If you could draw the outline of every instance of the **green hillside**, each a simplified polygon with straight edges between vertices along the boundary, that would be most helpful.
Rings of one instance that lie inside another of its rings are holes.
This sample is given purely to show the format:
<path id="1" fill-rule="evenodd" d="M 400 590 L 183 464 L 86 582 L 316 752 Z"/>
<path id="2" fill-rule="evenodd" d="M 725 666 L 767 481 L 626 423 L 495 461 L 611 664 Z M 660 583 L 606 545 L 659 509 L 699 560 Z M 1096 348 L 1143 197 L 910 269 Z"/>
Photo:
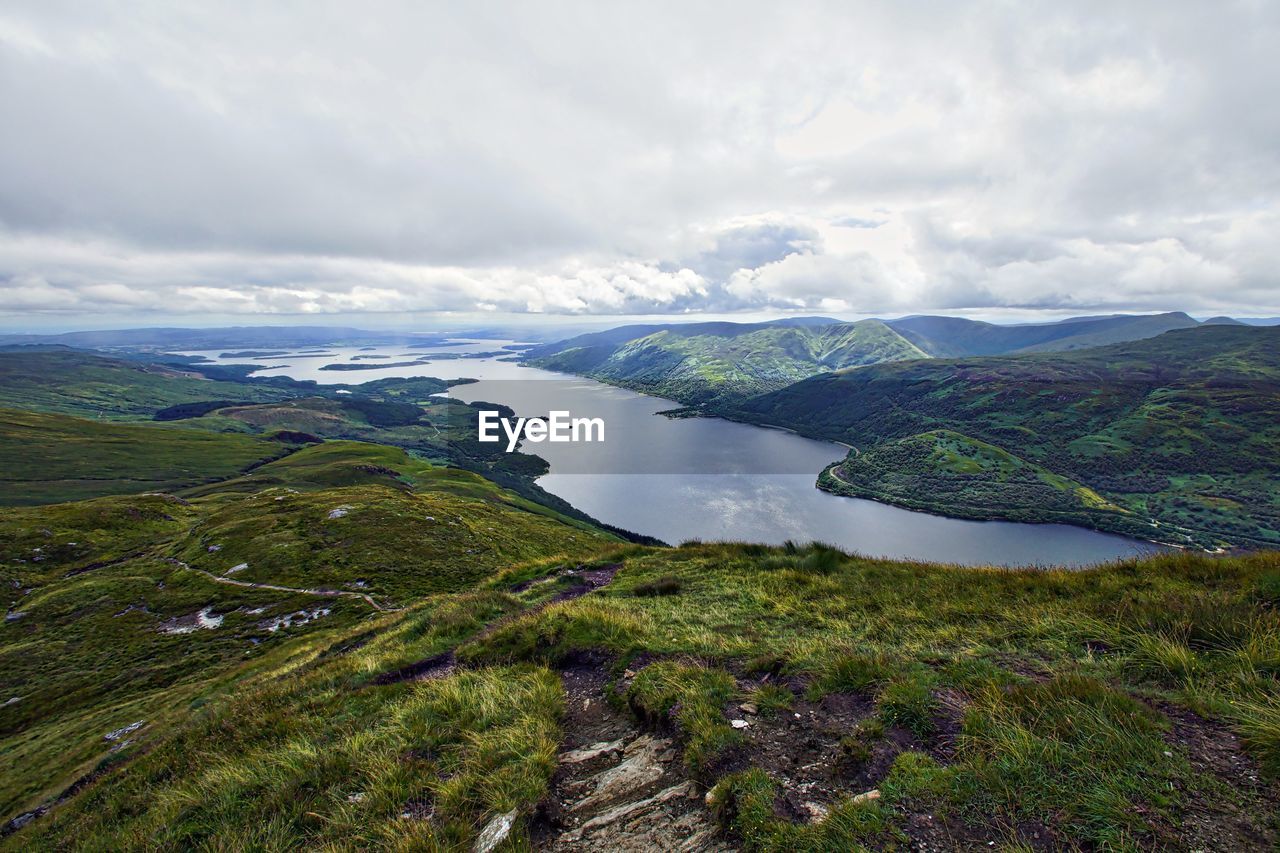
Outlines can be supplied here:
<path id="1" fill-rule="evenodd" d="M 1280 544 L 1280 466 L 1274 449 L 1280 445 L 1280 330 L 1215 325 L 1168 333 L 1152 339 L 1071 353 L 905 362 L 816 377 L 744 403 L 739 415 L 852 444 L 863 452 L 823 479 L 825 487 L 920 508 L 969 516 L 1026 518 L 1027 495 L 1018 480 L 955 466 L 947 454 L 920 451 L 937 429 L 950 431 L 967 443 L 980 443 L 1059 478 L 1091 489 L 1119 511 L 1083 498 L 1076 523 L 1134 534 L 1145 525 L 1148 538 L 1210 546 Z M 1051 512 L 1070 511 L 1060 501 Z"/>
<path id="2" fill-rule="evenodd" d="M 173 405 L 209 400 L 260 402 L 284 399 L 292 394 L 280 387 L 251 383 L 210 381 L 197 372 L 169 366 L 67 349 L 16 347 L 0 351 L 0 406 L 113 420 L 149 420 L 157 410 Z"/>
<path id="3" fill-rule="evenodd" d="M 524 359 L 533 366 L 579 374 L 692 405 L 765 392 L 826 371 L 881 362 L 925 357 L 925 353 L 879 320 L 868 320 L 855 323 L 824 322 L 815 326 L 792 323 L 754 324 L 715 323 L 632 328 L 636 337 L 629 337 L 627 328 L 585 336 L 529 350 Z"/>
<path id="4" fill-rule="evenodd" d="M 113 494 L 126 494 L 152 490 L 172 491 L 232 477 L 248 468 L 285 455 L 298 445 L 262 436 L 213 433 L 155 425 L 118 424 L 0 408 L 0 505 L 25 505 L 66 501 Z"/>
<path id="5" fill-rule="evenodd" d="M 603 543 L 595 557 L 535 560 L 381 611 L 356 598 L 323 600 L 324 614 L 272 633 L 262 627 L 266 618 L 318 607 L 292 594 L 226 587 L 163 559 L 167 542 L 204 509 L 157 497 L 24 510 L 0 526 L 5 568 L 27 586 L 22 619 L 6 622 L 0 671 L 21 700 L 2 707 L 5 812 L 23 817 L 0 842 L 5 849 L 481 849 L 479 838 L 503 838 L 499 849 L 672 849 L 765 850 L 1136 848 L 1268 849 L 1278 840 L 1280 697 L 1276 684 L 1279 564 L 1274 554 L 1232 558 L 1173 554 L 1082 571 L 985 570 L 862 559 L 830 549 L 731 545 L 620 549 Z M 165 635 L 156 628 L 212 605 L 218 626 Z M 92 554 L 148 550 L 119 564 L 89 567 Z M 25 562 L 36 540 L 49 556 L 39 567 Z M 432 573 L 407 536 L 404 557 Z"/>
<path id="6" fill-rule="evenodd" d="M 252 473 L 253 484 L 235 480 L 188 499 L 162 493 L 7 510 L 0 522 L 0 576 L 9 612 L 0 629 L 0 752 L 7 756 L 0 789 L 0 810 L 7 818 L 67 789 L 75 780 L 136 756 L 177 723 L 197 718 L 200 706 L 264 669 L 286 666 L 357 627 L 439 594 L 465 592 L 500 569 L 553 556 L 594 553 L 616 540 L 608 534 L 530 503 L 467 472 L 445 470 L 421 463 L 394 448 L 339 442 L 307 448 Z M 140 719 L 146 722 L 139 732 L 106 740 L 103 735 Z"/>

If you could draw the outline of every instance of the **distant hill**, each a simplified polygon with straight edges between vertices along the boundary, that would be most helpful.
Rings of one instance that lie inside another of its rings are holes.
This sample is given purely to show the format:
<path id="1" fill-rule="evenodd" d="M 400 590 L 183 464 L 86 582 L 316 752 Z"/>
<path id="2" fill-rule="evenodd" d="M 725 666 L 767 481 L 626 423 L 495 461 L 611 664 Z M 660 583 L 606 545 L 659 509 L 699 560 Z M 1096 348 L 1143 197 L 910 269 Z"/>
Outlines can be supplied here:
<path id="1" fill-rule="evenodd" d="M 1196 327 L 1200 323 L 1183 312 L 1172 312 L 1155 315 L 1121 315 L 1102 317 L 1075 318 L 1047 324 L 1000 325 L 961 318 L 936 316 L 918 316 L 886 321 L 888 325 L 930 355 L 938 357 L 950 357 L 1031 352 L 1065 351 L 1147 338 L 1175 329 Z"/>
<path id="2" fill-rule="evenodd" d="M 1280 455 L 1280 328 L 1206 325 L 1148 339 L 1075 352 L 928 360 L 877 365 L 814 377 L 743 403 L 739 412 L 749 418 L 856 445 L 863 453 L 851 456 L 825 485 L 833 489 L 950 514 L 1030 520 L 1068 520 L 1024 488 L 1019 482 L 1073 491 L 1075 522 L 1135 534 L 1135 523 L 1147 526 L 1146 537 L 1203 544 L 1280 544 Z"/>
<path id="3" fill-rule="evenodd" d="M 229 478 L 249 468 L 279 458 L 298 446 L 259 436 L 217 433 L 168 426 L 107 423 L 60 415 L 29 412 L 0 408 L 0 505 L 32 505 L 146 491 L 171 491 Z"/>
<path id="4" fill-rule="evenodd" d="M 525 361 L 535 366 L 582 375 L 693 404 L 775 390 L 817 373 L 875 363 L 927 357 L 925 352 L 878 319 L 846 323 L 823 318 L 794 318 L 776 322 L 749 324 L 727 322 L 631 326 L 580 336 L 527 351 Z"/>

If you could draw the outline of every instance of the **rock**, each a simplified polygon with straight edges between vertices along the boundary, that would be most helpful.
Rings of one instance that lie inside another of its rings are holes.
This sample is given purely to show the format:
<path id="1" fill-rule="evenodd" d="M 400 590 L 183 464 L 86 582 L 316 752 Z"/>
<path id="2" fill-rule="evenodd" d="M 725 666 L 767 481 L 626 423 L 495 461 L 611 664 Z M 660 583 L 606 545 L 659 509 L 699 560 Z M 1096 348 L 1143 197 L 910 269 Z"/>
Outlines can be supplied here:
<path id="1" fill-rule="evenodd" d="M 515 809 L 504 814 L 499 815 L 490 820 L 478 836 L 473 848 L 474 853 L 489 853 L 508 837 L 515 820 L 517 813 Z"/>
<path id="2" fill-rule="evenodd" d="M 248 569 L 250 565 L 246 562 L 243 562 L 228 569 L 224 572 L 224 575 L 229 575 Z"/>
<path id="3" fill-rule="evenodd" d="M 743 729 L 748 728 L 749 724 L 746 720 L 740 719 L 734 719 L 730 721 L 730 725 L 735 729 Z"/>
<path id="4" fill-rule="evenodd" d="M 754 715 L 758 714 L 758 708 L 754 703 L 746 702 L 739 705 L 739 709 L 745 714 Z"/>
<path id="5" fill-rule="evenodd" d="M 215 553 L 221 550 L 221 545 L 215 544 L 207 547 L 207 553 Z"/>
<path id="6" fill-rule="evenodd" d="M 829 813 L 829 809 L 825 806 L 819 803 L 813 802 L 805 802 L 804 806 L 813 821 L 820 821 L 826 818 Z"/>
<path id="7" fill-rule="evenodd" d="M 34 811 L 24 813 L 12 819 L 7 825 L 10 830 L 15 831 L 21 828 L 44 813 L 45 808 L 42 807 Z"/>
<path id="8" fill-rule="evenodd" d="M 103 736 L 106 741 L 115 741 L 137 730 L 145 725 L 145 721 L 135 721 L 135 722 L 116 730 L 107 733 Z"/>
<path id="9" fill-rule="evenodd" d="M 564 837 L 565 842 L 576 842 L 586 835 L 618 822 L 630 816 L 651 810 L 665 802 L 681 797 L 686 797 L 692 787 L 691 782 L 685 782 L 666 789 L 648 798 L 634 802 L 626 803 L 590 819 L 573 832 Z"/>
<path id="10" fill-rule="evenodd" d="M 631 669 L 626 669 L 623 674 L 624 679 L 632 679 L 636 676 L 636 672 Z"/>
<path id="11" fill-rule="evenodd" d="M 878 800 L 881 795 L 879 789 L 873 789 L 856 796 L 852 799 L 852 803 L 857 803 Z"/>
<path id="12" fill-rule="evenodd" d="M 19 620 L 25 617 L 27 613 L 20 611 L 7 612 L 5 618 L 5 622 L 11 622 Z"/>
<path id="13" fill-rule="evenodd" d="M 595 775 L 590 781 L 594 783 L 591 794 L 573 806 L 571 811 L 578 812 L 588 811 L 597 806 L 620 800 L 656 781 L 663 775 L 663 769 L 657 760 L 657 754 L 669 745 L 665 742 L 660 742 L 650 736 L 644 735 L 632 742 L 623 752 L 629 757 L 617 765 Z"/>
<path id="14" fill-rule="evenodd" d="M 6 707 L 17 703 L 22 700 L 22 696 L 13 696 L 4 703 L 2 707 Z"/>
<path id="15" fill-rule="evenodd" d="M 347 506 L 341 506 L 331 510 L 328 514 L 328 519 L 332 520 L 344 517 L 349 513 L 351 507 Z"/>
<path id="16" fill-rule="evenodd" d="M 351 803 L 360 803 L 365 799 L 366 795 L 364 792 L 358 792 L 348 795 L 347 801 Z"/>
<path id="17" fill-rule="evenodd" d="M 560 763 L 565 764 L 582 763 L 622 749 L 623 745 L 622 739 L 597 743 L 561 754 L 559 758 Z"/>

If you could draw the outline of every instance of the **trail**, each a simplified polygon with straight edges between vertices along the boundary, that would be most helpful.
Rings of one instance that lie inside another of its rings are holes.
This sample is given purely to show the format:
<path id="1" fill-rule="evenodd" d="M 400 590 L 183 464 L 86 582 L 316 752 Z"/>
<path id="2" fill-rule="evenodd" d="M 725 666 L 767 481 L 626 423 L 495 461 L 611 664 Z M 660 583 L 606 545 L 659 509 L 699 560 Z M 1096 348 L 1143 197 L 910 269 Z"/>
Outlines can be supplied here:
<path id="1" fill-rule="evenodd" d="M 566 699 L 561 752 L 548 794 L 535 814 L 532 830 L 534 849 L 551 853 L 591 853 L 601 850 L 636 853 L 658 850 L 685 853 L 730 853 L 734 848 L 725 841 L 706 809 L 701 789 L 687 774 L 678 744 L 668 734 L 643 731 L 633 716 L 615 707 L 610 695 L 610 674 L 604 657 L 587 653 L 565 664 L 560 672 Z"/>
<path id="2" fill-rule="evenodd" d="M 348 591 L 308 588 L 297 588 L 277 585 L 243 581 L 216 575 L 204 570 L 195 568 L 183 561 L 172 558 L 165 558 L 167 562 L 189 571 L 199 574 L 217 583 L 248 588 L 324 597 L 350 597 L 362 599 L 377 611 L 384 612 L 397 612 L 405 608 L 393 607 L 383 607 L 367 594 Z"/>

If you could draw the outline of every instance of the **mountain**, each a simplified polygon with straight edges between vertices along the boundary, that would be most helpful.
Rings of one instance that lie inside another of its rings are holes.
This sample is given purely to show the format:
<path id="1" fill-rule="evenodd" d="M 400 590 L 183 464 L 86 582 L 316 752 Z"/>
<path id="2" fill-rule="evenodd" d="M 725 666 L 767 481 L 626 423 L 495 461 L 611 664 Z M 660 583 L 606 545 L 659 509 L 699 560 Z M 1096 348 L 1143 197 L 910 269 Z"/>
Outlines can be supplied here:
<path id="1" fill-rule="evenodd" d="M 784 387 L 789 383 L 832 370 L 920 358 L 1068 351 L 1153 337 L 1170 330 L 1199 327 L 1200 323 L 1181 311 L 1154 315 L 1121 315 L 1074 318 L 1047 324 L 1003 325 L 945 316 L 915 316 L 891 320 L 840 321 L 816 316 L 749 324 L 727 322 L 623 326 L 532 348 L 523 355 L 526 364 L 576 374 L 677 400 L 691 406 L 716 405 Z M 1215 318 L 1205 323 L 1215 325 L 1230 322 L 1228 318 Z"/>
<path id="2" fill-rule="evenodd" d="M 844 323 L 822 318 L 797 318 L 778 322 L 747 324 L 725 322 L 624 327 L 582 336 L 528 350 L 523 359 L 533 366 L 583 375 L 692 404 L 774 390 L 811 375 L 852 366 L 925 357 L 925 353 L 878 319 Z"/>
<path id="3" fill-rule="evenodd" d="M 1280 328 L 1208 325 L 1133 342 L 1073 352 L 899 362 L 817 376 L 741 403 L 737 415 L 854 445 L 860 451 L 823 476 L 824 488 L 946 514 L 1037 521 L 1066 521 L 1178 543 L 1255 546 L 1280 544 L 1280 454 Z"/>
<path id="4" fill-rule="evenodd" d="M 1158 315 L 1119 315 L 1103 317 L 1074 318 L 1047 324 L 1000 325 L 954 317 L 918 316 L 886 321 L 888 325 L 931 356 L 948 357 L 1034 352 L 1065 351 L 1152 337 L 1174 329 L 1197 327 L 1198 322 L 1185 313 L 1172 312 Z"/>
<path id="5" fill-rule="evenodd" d="M 107 423 L 65 416 L 0 408 L 0 505 L 39 504 L 142 491 L 170 491 L 233 477 L 246 469 L 278 458 L 297 448 L 300 442 L 269 436 L 217 433 L 155 425 Z"/>

